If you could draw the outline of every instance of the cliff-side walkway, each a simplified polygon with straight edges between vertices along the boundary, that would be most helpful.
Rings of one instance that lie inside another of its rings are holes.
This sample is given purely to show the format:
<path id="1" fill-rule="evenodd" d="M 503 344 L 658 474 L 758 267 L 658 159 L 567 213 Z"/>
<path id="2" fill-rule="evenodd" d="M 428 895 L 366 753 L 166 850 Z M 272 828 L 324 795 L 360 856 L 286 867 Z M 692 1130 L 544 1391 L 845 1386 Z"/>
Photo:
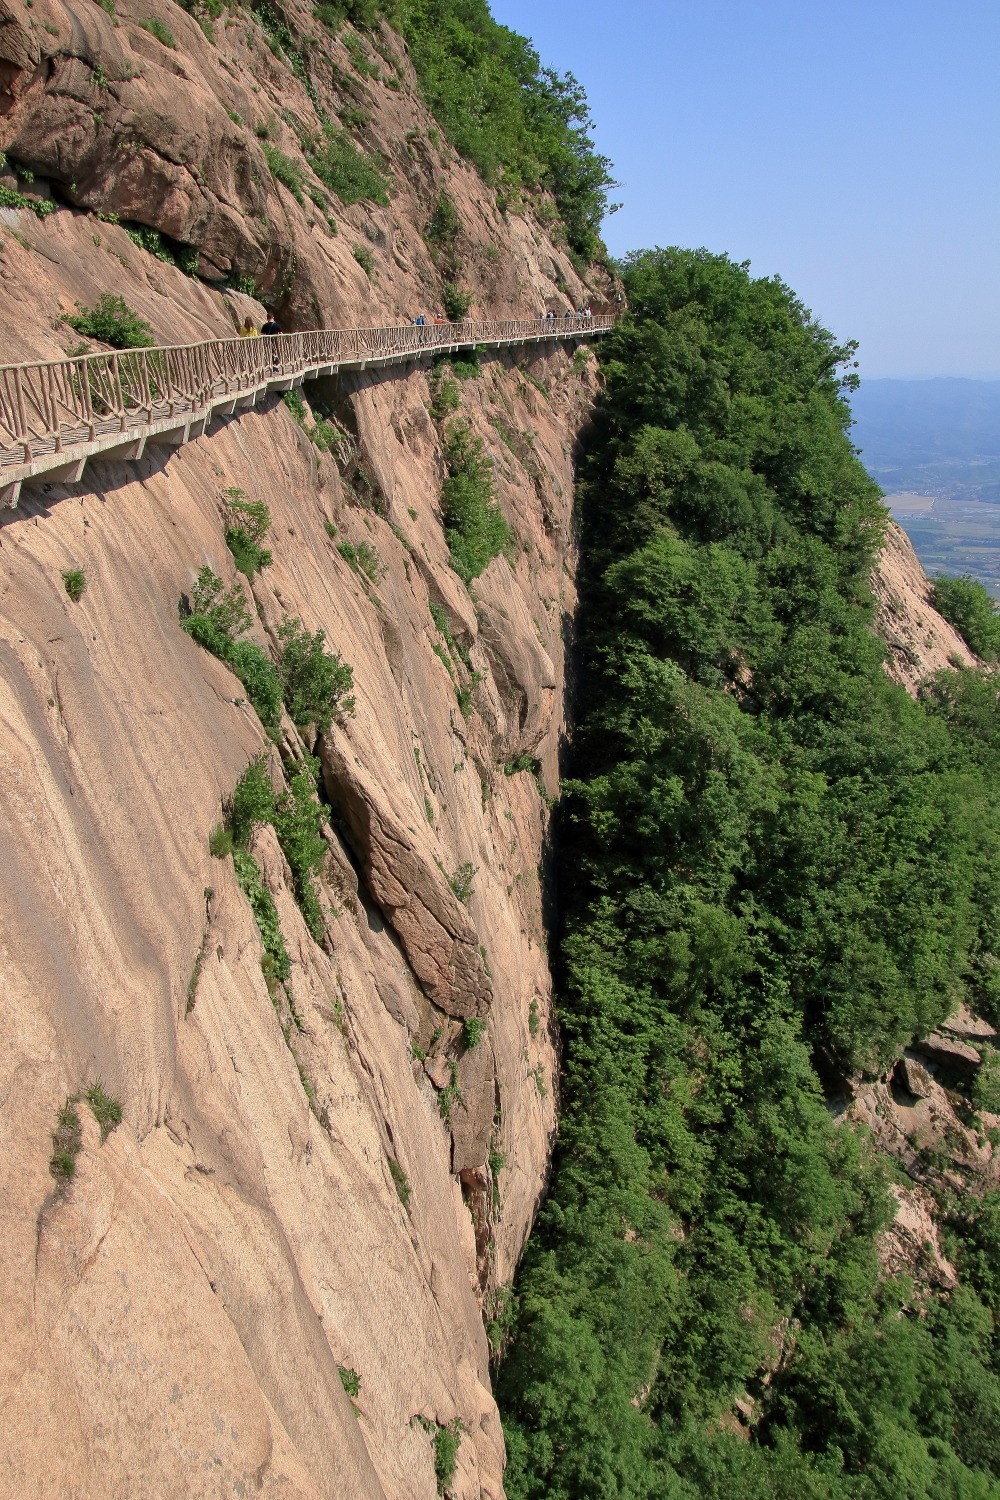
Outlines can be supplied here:
<path id="1" fill-rule="evenodd" d="M 611 316 L 571 316 L 513 321 L 496 320 L 359 329 L 329 329 L 252 338 L 234 337 L 185 345 L 102 352 L 45 362 L 0 367 L 0 507 L 16 505 L 23 485 L 36 479 L 79 483 L 89 458 L 139 459 L 149 443 L 176 446 L 203 434 L 211 419 L 251 407 L 263 393 L 288 390 L 311 378 L 408 362 L 425 356 L 488 347 L 581 339 L 607 332 L 616 320 Z"/>

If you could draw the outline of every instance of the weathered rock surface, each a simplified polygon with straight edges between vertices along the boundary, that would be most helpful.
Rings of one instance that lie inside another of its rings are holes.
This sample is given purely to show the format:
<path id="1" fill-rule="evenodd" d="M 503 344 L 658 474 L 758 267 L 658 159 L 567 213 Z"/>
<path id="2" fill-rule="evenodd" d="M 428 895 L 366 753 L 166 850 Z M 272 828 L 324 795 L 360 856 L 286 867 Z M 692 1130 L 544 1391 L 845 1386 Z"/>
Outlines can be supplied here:
<path id="1" fill-rule="evenodd" d="M 958 632 L 938 614 L 930 602 L 931 587 L 907 535 L 897 522 L 889 520 L 886 544 L 872 579 L 876 603 L 876 629 L 888 647 L 887 669 L 891 677 L 913 693 L 933 674 L 950 666 L 974 666 L 976 659 Z"/>
<path id="2" fill-rule="evenodd" d="M 937 1206 L 932 1194 L 922 1187 L 907 1188 L 897 1184 L 889 1189 L 897 1207 L 893 1220 L 880 1237 L 879 1248 L 880 1257 L 890 1275 L 909 1275 L 919 1285 L 950 1291 L 958 1285 L 957 1273 L 944 1254 L 940 1243 L 938 1226 L 935 1215 Z"/>
<path id="3" fill-rule="evenodd" d="M 936 1032 L 916 1041 L 913 1045 L 918 1054 L 934 1066 L 938 1072 L 968 1080 L 975 1076 L 981 1062 L 981 1054 L 976 1048 L 956 1038 Z"/>
<path id="4" fill-rule="evenodd" d="M 909 1048 L 897 1063 L 890 1078 L 864 1081 L 844 1109 L 846 1116 L 868 1127 L 879 1150 L 895 1159 L 921 1189 L 972 1187 L 979 1190 L 1000 1185 L 1000 1158 L 987 1134 L 992 1118 L 981 1115 L 978 1128 L 965 1122 L 969 1118 L 963 1103 L 968 1093 L 968 1086 L 979 1067 L 980 1052 L 940 1033 Z M 982 1041 L 996 1035 L 984 1022 L 977 1023 Z M 964 1049 L 956 1070 L 954 1048 Z M 932 1197 L 926 1193 L 921 1201 L 927 1209 Z"/>
<path id="5" fill-rule="evenodd" d="M 445 142 L 423 108 L 402 39 L 390 31 L 359 35 L 346 26 L 333 35 L 306 4 L 228 11 L 205 33 L 193 16 L 166 0 L 119 0 L 113 17 L 91 0 L 37 0 L 29 10 L 13 0 L 0 0 L 0 150 L 60 201 L 156 231 L 196 254 L 199 272 L 211 280 L 251 277 L 290 328 L 405 321 L 440 304 L 442 284 L 424 235 L 431 210 L 445 184 L 463 225 L 456 246 L 464 283 L 476 296 L 470 316 L 521 316 L 589 298 L 566 252 L 545 239 L 528 214 L 503 216 L 490 189 Z M 342 114 L 350 120 L 356 146 L 386 161 L 390 201 L 344 205 L 306 162 Z M 359 243 L 370 250 L 376 266 L 371 280 L 353 253 Z M 157 23 L 177 45 L 166 45 L 143 27 Z M 368 61 L 361 72 L 347 41 Z"/>
<path id="6" fill-rule="evenodd" d="M 449 566 L 440 513 L 442 450 L 425 371 L 356 377 L 319 392 L 340 435 L 338 454 L 320 453 L 278 400 L 223 424 L 168 457 L 154 449 L 137 465 L 94 465 L 83 488 L 39 488 L 0 521 L 0 813 L 4 828 L 2 972 L 7 1018 L 0 1058 L 5 1295 L 0 1313 L 1 1495 L 374 1497 L 407 1500 L 436 1494 L 431 1439 L 419 1420 L 462 1423 L 455 1500 L 502 1496 L 503 1442 L 490 1385 L 482 1302 L 510 1280 L 542 1191 L 555 1118 L 549 975 L 540 897 L 548 811 L 532 773 L 505 775 L 504 763 L 529 752 L 554 791 L 562 722 L 562 616 L 573 609 L 572 451 L 597 387 L 592 365 L 563 350 L 490 358 L 461 389 L 461 413 L 486 443 L 517 548 L 467 591 Z M 39 0 L 27 11 L 0 0 L 0 145 L 64 205 L 42 221 L 27 210 L 0 210 L 0 343 L 5 361 L 55 357 L 80 340 L 61 318 L 106 291 L 122 294 L 165 343 L 226 335 L 252 303 L 158 261 L 98 209 L 197 249 L 202 275 L 251 274 L 276 297 L 287 325 L 391 323 L 437 301 L 441 281 L 423 239 L 429 205 L 445 185 L 462 219 L 460 251 L 478 315 L 526 314 L 585 294 L 567 257 L 526 214 L 502 218 L 488 189 L 444 144 L 433 148 L 400 42 L 391 39 L 403 88 L 332 72 L 351 68 L 343 42 L 315 58 L 314 89 L 325 112 L 350 99 L 371 113 L 362 145 L 385 151 L 395 194 L 391 206 L 332 204 L 339 233 L 270 177 L 255 130 L 265 124 L 280 150 L 302 159 L 287 114 L 318 129 L 314 103 L 246 11 L 225 14 L 213 45 L 179 6 L 118 4 L 118 25 L 96 4 Z M 320 895 L 329 917 L 322 945 L 308 935 L 274 834 L 259 831 L 254 845 L 292 959 L 288 1003 L 268 994 L 258 930 L 230 860 L 212 859 L 206 842 L 237 779 L 255 754 L 279 763 L 235 677 L 179 630 L 178 601 L 205 563 L 232 582 L 219 496 L 232 485 L 270 506 L 273 563 L 252 585 L 263 643 L 287 614 L 320 628 L 353 669 L 357 711 L 318 742 L 331 821 Z M 124 1121 L 103 1140 L 85 1103 L 76 1176 L 59 1192 L 48 1169 L 59 1108 L 98 1079 L 122 1105 Z M 349 567 L 340 541 L 378 553 L 377 582 Z M 59 575 L 83 568 L 87 592 L 73 605 Z M 151 17 L 171 27 L 174 51 L 135 24 Z M 353 258 L 353 241 L 373 247 L 375 280 Z M 455 650 L 431 617 L 430 602 L 443 608 Z M 465 1018 L 486 1022 L 473 1046 L 462 1035 Z M 353 1408 L 340 1371 L 361 1377 Z"/>

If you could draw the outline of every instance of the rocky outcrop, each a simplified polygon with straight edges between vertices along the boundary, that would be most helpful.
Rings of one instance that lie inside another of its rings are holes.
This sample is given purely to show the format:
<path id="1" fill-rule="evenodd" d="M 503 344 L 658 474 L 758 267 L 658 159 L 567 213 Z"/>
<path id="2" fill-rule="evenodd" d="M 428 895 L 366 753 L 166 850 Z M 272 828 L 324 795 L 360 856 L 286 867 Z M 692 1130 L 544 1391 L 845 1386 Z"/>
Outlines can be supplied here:
<path id="1" fill-rule="evenodd" d="M 908 1275 L 917 1285 L 947 1292 L 958 1286 L 958 1277 L 954 1267 L 944 1254 L 940 1243 L 936 1201 L 930 1192 L 922 1188 L 907 1188 L 895 1183 L 889 1190 L 897 1208 L 893 1220 L 880 1237 L 878 1249 L 882 1262 L 890 1276 Z"/>
<path id="2" fill-rule="evenodd" d="M 449 258 L 474 296 L 473 315 L 520 316 L 585 298 L 601 303 L 601 285 L 586 290 L 566 251 L 543 238 L 529 213 L 505 214 L 478 175 L 447 145 L 423 107 L 402 39 L 387 29 L 371 34 L 326 29 L 310 5 L 290 3 L 228 11 L 212 25 L 166 0 L 120 0 L 106 10 L 92 0 L 37 0 L 28 11 L 12 0 L 0 0 L 0 148 L 21 173 L 35 177 L 29 193 L 54 193 L 58 201 L 164 235 L 172 248 L 209 281 L 256 285 L 289 328 L 398 322 L 441 304 L 441 278 L 425 236 L 431 212 L 445 185 L 462 224 Z M 310 164 L 331 134 L 385 166 L 383 198 L 345 204 Z M 359 248 L 371 255 L 371 273 L 358 262 Z"/>
<path id="3" fill-rule="evenodd" d="M 435 1495 L 432 1433 L 462 1423 L 454 1497 L 501 1497 L 504 1446 L 491 1391 L 483 1314 L 510 1281 L 542 1192 L 555 1120 L 551 992 L 542 909 L 547 830 L 562 730 L 562 617 L 573 610 L 572 451 L 598 387 L 592 363 L 562 350 L 484 358 L 480 374 L 462 382 L 460 411 L 493 459 L 497 493 L 517 543 L 467 590 L 450 566 L 441 518 L 442 438 L 425 369 L 357 376 L 306 393 L 335 436 L 322 451 L 276 398 L 173 452 L 90 469 L 86 491 L 49 483 L 0 518 L 0 811 L 6 832 L 2 969 L 8 1021 L 0 1064 L 5 1296 L 0 1318 L 1 1494 L 369 1496 L 400 1500 Z M 566 255 L 525 212 L 502 217 L 484 183 L 431 133 L 398 38 L 378 36 L 397 59 L 399 90 L 351 71 L 343 41 L 310 53 L 310 92 L 246 12 L 225 13 L 211 41 L 179 6 L 127 8 L 37 0 L 30 10 L 0 9 L 0 146 L 37 180 L 3 179 L 28 194 L 55 193 L 55 213 L 0 208 L 0 336 L 6 360 L 56 357 L 79 340 L 62 318 L 107 291 L 122 295 L 166 343 L 226 335 L 253 300 L 217 283 L 235 269 L 281 298 L 285 323 L 390 323 L 438 297 L 441 282 L 424 238 L 429 204 L 444 185 L 460 213 L 463 274 L 484 316 L 526 312 L 584 289 Z M 262 962 L 261 934 L 230 858 L 213 858 L 207 841 L 238 778 L 255 755 L 282 765 L 234 676 L 179 629 L 178 602 L 206 563 L 232 583 L 220 498 L 232 486 L 270 507 L 272 563 L 252 584 L 256 639 L 272 645 L 281 619 L 298 615 L 353 667 L 356 711 L 313 743 L 282 724 L 284 754 L 318 754 L 327 815 L 320 943 L 309 934 L 274 832 L 259 829 L 252 845 L 290 957 L 290 978 L 279 986 Z M 320 206 L 272 179 L 257 128 L 294 162 L 305 160 L 288 115 L 313 127 L 348 97 L 370 114 L 361 144 L 386 155 L 392 203 Z M 49 1169 L 63 1109 L 81 1124 L 75 1175 L 61 1179 Z M 201 277 L 188 276 L 129 236 L 136 224 L 158 229 L 170 254 L 196 249 Z M 85 1093 L 99 1083 L 123 1115 L 104 1135 Z M 151 18 L 171 28 L 174 50 L 136 24 Z M 83 571 L 87 590 L 74 604 L 60 575 Z M 354 242 L 372 248 L 373 279 L 353 255 Z M 362 543 L 376 560 L 368 573 L 350 565 Z"/>
<path id="4" fill-rule="evenodd" d="M 887 670 L 891 678 L 915 695 L 921 683 L 938 671 L 954 666 L 975 666 L 976 659 L 958 632 L 931 605 L 931 587 L 909 539 L 897 522 L 889 520 L 885 545 L 872 579 L 876 608 L 875 625 L 887 648 Z"/>
<path id="5" fill-rule="evenodd" d="M 922 1190 L 984 1189 L 1000 1185 L 1000 1161 L 991 1139 L 992 1117 L 980 1115 L 974 1119 L 970 1104 L 971 1087 L 984 1059 L 983 1045 L 995 1041 L 996 1033 L 984 1022 L 962 1010 L 935 1033 L 912 1044 L 899 1059 L 889 1077 L 861 1082 L 844 1111 L 849 1118 L 868 1127 L 879 1150 L 894 1159 Z M 977 1048 L 961 1035 L 976 1037 L 980 1044 Z M 927 1208 L 931 1195 L 926 1191 L 920 1201 Z"/>

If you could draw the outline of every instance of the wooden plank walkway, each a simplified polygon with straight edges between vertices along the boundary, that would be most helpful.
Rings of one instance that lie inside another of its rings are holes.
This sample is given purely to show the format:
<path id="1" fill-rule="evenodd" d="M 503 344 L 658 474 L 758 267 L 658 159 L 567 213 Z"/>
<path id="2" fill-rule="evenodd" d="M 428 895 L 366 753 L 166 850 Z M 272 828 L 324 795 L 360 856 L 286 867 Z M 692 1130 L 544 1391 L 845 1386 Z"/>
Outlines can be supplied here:
<path id="1" fill-rule="evenodd" d="M 449 352 L 586 338 L 606 333 L 615 324 L 614 316 L 572 317 L 502 320 L 361 329 L 330 329 L 253 338 L 232 338 L 179 346 L 104 352 L 53 361 L 0 367 L 0 507 L 16 505 L 23 485 L 35 481 L 81 482 L 87 461 L 96 457 L 136 460 L 152 442 L 177 446 L 204 433 L 210 420 L 251 407 L 264 393 L 289 390 L 306 380 L 345 371 L 377 368 Z"/>

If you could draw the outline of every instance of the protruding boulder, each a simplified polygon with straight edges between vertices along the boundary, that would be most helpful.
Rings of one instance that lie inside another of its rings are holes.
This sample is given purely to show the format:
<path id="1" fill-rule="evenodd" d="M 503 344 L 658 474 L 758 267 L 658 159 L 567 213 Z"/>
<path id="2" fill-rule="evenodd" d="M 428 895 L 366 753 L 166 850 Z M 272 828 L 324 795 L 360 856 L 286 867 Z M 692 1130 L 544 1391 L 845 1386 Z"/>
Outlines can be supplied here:
<path id="1" fill-rule="evenodd" d="M 895 1079 L 906 1091 L 917 1099 L 929 1097 L 933 1091 L 934 1085 L 931 1076 L 926 1068 L 912 1056 L 904 1054 L 896 1065 Z"/>
<path id="2" fill-rule="evenodd" d="M 981 1055 L 975 1047 L 954 1037 L 935 1032 L 913 1043 L 913 1049 L 917 1052 L 940 1072 L 948 1076 L 969 1079 L 974 1076 L 981 1063 Z"/>

